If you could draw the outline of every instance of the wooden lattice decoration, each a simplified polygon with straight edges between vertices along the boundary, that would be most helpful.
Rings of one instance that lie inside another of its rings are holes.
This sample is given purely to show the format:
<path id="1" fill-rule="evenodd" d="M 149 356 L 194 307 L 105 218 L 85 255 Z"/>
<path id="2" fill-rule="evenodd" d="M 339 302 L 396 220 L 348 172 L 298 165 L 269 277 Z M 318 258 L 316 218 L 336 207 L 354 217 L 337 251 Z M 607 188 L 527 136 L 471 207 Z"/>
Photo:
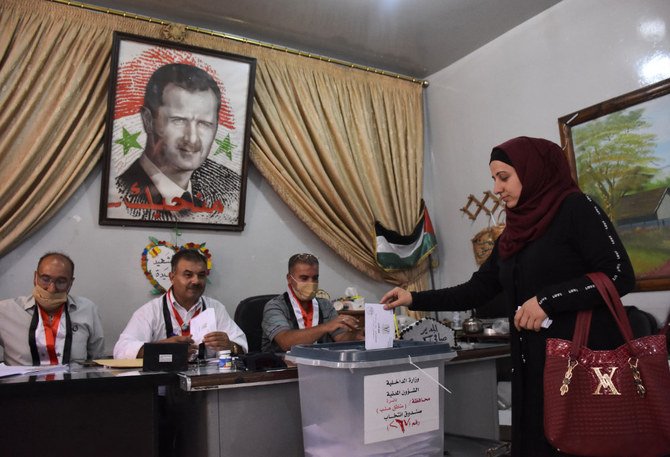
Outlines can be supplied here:
<path id="1" fill-rule="evenodd" d="M 468 200 L 465 206 L 459 210 L 466 214 L 471 220 L 475 220 L 482 211 L 488 216 L 490 216 L 497 211 L 502 204 L 501 200 L 496 195 L 490 191 L 485 191 L 483 199 L 481 201 L 471 194 L 468 196 Z"/>

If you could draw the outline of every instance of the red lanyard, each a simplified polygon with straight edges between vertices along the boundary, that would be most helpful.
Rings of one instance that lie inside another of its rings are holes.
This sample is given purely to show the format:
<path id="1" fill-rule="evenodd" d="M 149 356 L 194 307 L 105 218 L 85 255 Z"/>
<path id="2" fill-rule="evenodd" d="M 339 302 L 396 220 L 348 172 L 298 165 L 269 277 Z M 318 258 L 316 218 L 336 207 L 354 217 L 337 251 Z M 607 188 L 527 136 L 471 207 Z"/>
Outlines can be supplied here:
<path id="1" fill-rule="evenodd" d="M 175 318 L 177 322 L 180 329 L 181 336 L 190 336 L 190 320 L 197 316 L 200 312 L 201 309 L 199 307 L 191 318 L 188 323 L 185 324 L 174 305 L 173 298 L 172 300 L 171 290 L 169 290 L 167 295 Z M 198 303 L 196 306 L 200 305 Z"/>
<path id="2" fill-rule="evenodd" d="M 49 316 L 42 308 L 38 306 L 39 311 L 42 319 L 45 333 L 46 345 L 51 365 L 58 365 L 58 358 L 56 354 L 55 346 L 59 327 L 60 319 L 62 315 L 65 305 L 63 305 L 54 316 L 51 322 L 49 320 Z"/>
<path id="3" fill-rule="evenodd" d="M 301 303 L 297 298 L 294 293 L 291 286 L 290 290 L 301 312 L 303 319 L 305 328 L 311 328 L 313 324 L 313 320 L 314 308 L 313 306 L 310 307 L 310 311 L 306 311 L 303 307 Z"/>

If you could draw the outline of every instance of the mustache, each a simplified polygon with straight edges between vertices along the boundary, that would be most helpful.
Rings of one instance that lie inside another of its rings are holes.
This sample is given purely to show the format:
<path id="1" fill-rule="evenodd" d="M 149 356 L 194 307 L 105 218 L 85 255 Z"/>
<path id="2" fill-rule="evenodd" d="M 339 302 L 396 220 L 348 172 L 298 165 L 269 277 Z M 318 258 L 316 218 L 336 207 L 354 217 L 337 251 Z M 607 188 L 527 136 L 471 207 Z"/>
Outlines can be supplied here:
<path id="1" fill-rule="evenodd" d="M 199 139 L 195 142 L 185 141 L 180 141 L 177 146 L 179 149 L 188 152 L 192 153 L 195 152 L 200 152 L 202 149 L 202 143 Z"/>

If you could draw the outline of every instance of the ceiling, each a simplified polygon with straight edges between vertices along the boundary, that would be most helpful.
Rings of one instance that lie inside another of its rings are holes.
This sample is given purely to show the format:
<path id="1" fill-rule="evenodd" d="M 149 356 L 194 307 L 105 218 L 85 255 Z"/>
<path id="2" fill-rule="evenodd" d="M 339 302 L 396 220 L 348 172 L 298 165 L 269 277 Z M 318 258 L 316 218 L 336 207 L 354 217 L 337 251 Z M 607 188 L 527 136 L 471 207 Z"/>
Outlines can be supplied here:
<path id="1" fill-rule="evenodd" d="M 422 79 L 442 69 L 523 22 L 559 2 L 559 0 L 116 0 L 83 0 L 87 3 L 239 36 Z"/>

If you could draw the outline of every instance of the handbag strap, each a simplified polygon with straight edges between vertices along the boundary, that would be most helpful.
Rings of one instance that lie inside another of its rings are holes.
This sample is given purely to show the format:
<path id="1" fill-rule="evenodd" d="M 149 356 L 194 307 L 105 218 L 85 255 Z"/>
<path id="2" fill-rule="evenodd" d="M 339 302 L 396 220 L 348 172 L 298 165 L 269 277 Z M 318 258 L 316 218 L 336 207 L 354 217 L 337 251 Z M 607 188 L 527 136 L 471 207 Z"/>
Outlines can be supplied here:
<path id="1" fill-rule="evenodd" d="M 630 342 L 634 338 L 629 319 L 619 295 L 618 292 L 609 277 L 602 273 L 598 273 L 598 278 L 594 284 L 598 287 L 600 286 L 604 288 L 609 298 L 606 302 L 626 342 Z"/>
<path id="2" fill-rule="evenodd" d="M 603 299 L 611 313 L 615 322 L 626 342 L 632 350 L 631 340 L 633 339 L 633 335 L 629 320 L 626 313 L 617 290 L 607 275 L 601 272 L 587 273 L 587 277 L 591 280 Z M 579 312 L 577 316 L 571 349 L 571 354 L 574 358 L 578 357 L 579 350 L 587 345 L 590 325 L 592 314 L 592 310 L 585 310 Z"/>
<path id="3" fill-rule="evenodd" d="M 669 313 L 662 328 L 660 330 L 659 334 L 663 335 L 667 335 L 668 331 L 668 329 L 670 326 L 670 313 Z"/>
<path id="4" fill-rule="evenodd" d="M 577 313 L 574 333 L 573 338 L 573 343 L 571 346 L 571 356 L 574 360 L 577 358 L 581 347 L 586 346 L 589 332 L 592 315 L 592 310 L 585 310 Z"/>

